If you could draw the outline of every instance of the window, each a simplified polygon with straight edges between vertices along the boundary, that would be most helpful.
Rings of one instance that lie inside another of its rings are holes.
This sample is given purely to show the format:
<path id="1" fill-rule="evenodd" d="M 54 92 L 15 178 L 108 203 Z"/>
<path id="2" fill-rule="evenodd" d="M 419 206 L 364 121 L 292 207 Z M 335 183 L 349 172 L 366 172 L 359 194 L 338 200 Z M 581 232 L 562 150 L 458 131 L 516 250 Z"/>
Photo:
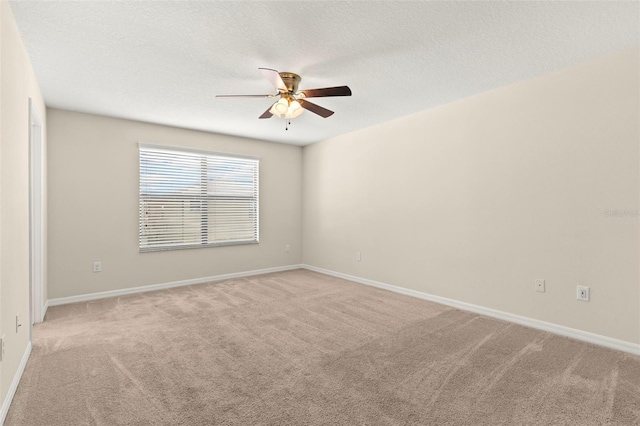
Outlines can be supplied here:
<path id="1" fill-rule="evenodd" d="M 177 148 L 169 148 L 140 144 L 140 162 L 139 251 L 149 251 L 255 243 L 259 241 L 258 206 L 258 182 L 259 160 L 255 158 L 225 155 Z"/>

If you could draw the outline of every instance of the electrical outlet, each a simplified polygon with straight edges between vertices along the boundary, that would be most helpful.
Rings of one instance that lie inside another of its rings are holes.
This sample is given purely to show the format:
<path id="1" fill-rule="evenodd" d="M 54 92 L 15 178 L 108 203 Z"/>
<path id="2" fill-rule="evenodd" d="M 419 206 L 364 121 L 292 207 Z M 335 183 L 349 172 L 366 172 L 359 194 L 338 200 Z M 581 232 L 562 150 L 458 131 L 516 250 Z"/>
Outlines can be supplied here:
<path id="1" fill-rule="evenodd" d="M 102 268 L 101 267 L 101 261 L 94 261 L 93 264 L 93 272 L 101 272 Z"/>
<path id="2" fill-rule="evenodd" d="M 590 299 L 590 288 L 586 286 L 582 286 L 578 285 L 577 287 L 577 291 L 576 298 L 581 301 L 585 301 L 588 302 Z"/>
<path id="3" fill-rule="evenodd" d="M 545 292 L 545 280 L 543 279 L 536 279 L 535 282 L 535 290 L 538 292 Z"/>
<path id="4" fill-rule="evenodd" d="M 356 261 L 361 261 L 361 254 L 360 252 L 356 252 Z"/>
<path id="5" fill-rule="evenodd" d="M 290 245 L 286 244 L 288 245 L 285 245 L 285 252 L 288 252 L 286 253 L 290 252 Z"/>
<path id="6" fill-rule="evenodd" d="M 4 358 L 5 356 L 5 351 L 6 339 L 5 335 L 2 335 L 2 336 L 0 339 L 1 352 L 0 355 L 0 360 L 1 362 Z"/>

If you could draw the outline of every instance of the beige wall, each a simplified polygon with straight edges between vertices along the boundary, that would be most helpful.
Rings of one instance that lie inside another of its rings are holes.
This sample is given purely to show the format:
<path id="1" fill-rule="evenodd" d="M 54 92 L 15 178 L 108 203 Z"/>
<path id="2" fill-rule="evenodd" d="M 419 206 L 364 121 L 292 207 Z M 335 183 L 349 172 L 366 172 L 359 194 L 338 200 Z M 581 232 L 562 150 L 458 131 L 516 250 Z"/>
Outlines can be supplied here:
<path id="1" fill-rule="evenodd" d="M 513 85 L 303 148 L 303 260 L 306 264 L 632 342 L 640 343 L 639 238 L 639 217 L 606 217 L 605 210 L 639 209 L 639 50 L 635 49 Z M 591 301 L 587 303 L 576 300 L 576 285 L 591 286 Z M 535 278 L 546 279 L 547 293 L 534 292 Z M 362 252 L 362 262 L 355 261 L 355 252 Z"/>
<path id="2" fill-rule="evenodd" d="M 271 143 L 54 109 L 47 111 L 48 122 L 49 202 L 49 299 L 199 278 L 297 264 L 301 263 L 301 147 Z M 143 253 L 138 252 L 138 142 L 191 148 L 261 157 L 260 168 L 260 244 Z M 92 261 L 102 261 L 102 273 L 92 273 Z M 288 254 L 284 249 L 286 243 L 292 247 Z"/>
<path id="3" fill-rule="evenodd" d="M 0 109 L 1 113 L 0 126 L 0 331 L 6 336 L 6 352 L 1 364 L 0 397 L 3 402 L 29 341 L 29 120 L 29 98 L 32 98 L 41 119 L 46 126 L 45 105 L 8 3 L 0 1 L 0 56 L 1 60 L 0 73 Z M 17 314 L 21 317 L 23 326 L 16 332 L 15 320 Z"/>

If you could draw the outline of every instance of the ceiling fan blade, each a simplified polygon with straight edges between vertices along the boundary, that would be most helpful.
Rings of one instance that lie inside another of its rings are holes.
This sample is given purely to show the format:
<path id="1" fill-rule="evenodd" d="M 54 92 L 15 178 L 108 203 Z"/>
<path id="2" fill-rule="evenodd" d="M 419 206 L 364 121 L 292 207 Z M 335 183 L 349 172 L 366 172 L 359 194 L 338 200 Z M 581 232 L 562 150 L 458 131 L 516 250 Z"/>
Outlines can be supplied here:
<path id="1" fill-rule="evenodd" d="M 273 114 L 270 111 L 270 110 L 272 106 L 270 106 L 260 117 L 259 115 L 259 119 L 266 119 L 271 118 Z"/>
<path id="2" fill-rule="evenodd" d="M 305 98 L 318 97 L 323 97 L 346 96 L 351 96 L 352 92 L 348 86 L 337 86 L 339 87 L 334 87 L 314 89 L 309 89 L 300 91 L 298 95 Z"/>
<path id="3" fill-rule="evenodd" d="M 217 95 L 214 97 L 221 98 L 272 98 L 276 96 L 277 95 L 273 95 L 269 94 L 270 95 Z"/>
<path id="4" fill-rule="evenodd" d="M 259 68 L 263 76 L 280 92 L 289 92 L 281 77 L 278 71 L 272 69 L 264 68 Z"/>
<path id="5" fill-rule="evenodd" d="M 302 107 L 314 113 L 323 117 L 323 118 L 327 118 L 335 113 L 332 111 L 310 102 L 302 99 L 299 99 L 298 101 Z"/>

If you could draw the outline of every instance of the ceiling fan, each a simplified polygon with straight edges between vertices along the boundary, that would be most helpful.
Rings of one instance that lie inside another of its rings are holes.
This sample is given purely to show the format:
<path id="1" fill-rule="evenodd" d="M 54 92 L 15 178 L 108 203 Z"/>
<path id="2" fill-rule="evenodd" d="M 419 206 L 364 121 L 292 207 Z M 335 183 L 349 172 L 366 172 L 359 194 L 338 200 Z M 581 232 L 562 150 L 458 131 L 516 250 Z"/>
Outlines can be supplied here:
<path id="1" fill-rule="evenodd" d="M 279 100 L 269 107 L 259 118 L 264 120 L 273 116 L 289 120 L 298 116 L 306 109 L 324 118 L 331 116 L 334 112 L 309 101 L 305 98 L 343 96 L 351 96 L 352 92 L 348 86 L 342 86 L 323 88 L 302 90 L 298 91 L 298 86 L 301 80 L 300 76 L 294 73 L 288 72 L 279 72 L 275 70 L 266 68 L 259 68 L 264 77 L 279 91 L 275 94 L 257 95 L 218 95 L 215 97 L 224 98 L 275 98 L 279 97 Z"/>

